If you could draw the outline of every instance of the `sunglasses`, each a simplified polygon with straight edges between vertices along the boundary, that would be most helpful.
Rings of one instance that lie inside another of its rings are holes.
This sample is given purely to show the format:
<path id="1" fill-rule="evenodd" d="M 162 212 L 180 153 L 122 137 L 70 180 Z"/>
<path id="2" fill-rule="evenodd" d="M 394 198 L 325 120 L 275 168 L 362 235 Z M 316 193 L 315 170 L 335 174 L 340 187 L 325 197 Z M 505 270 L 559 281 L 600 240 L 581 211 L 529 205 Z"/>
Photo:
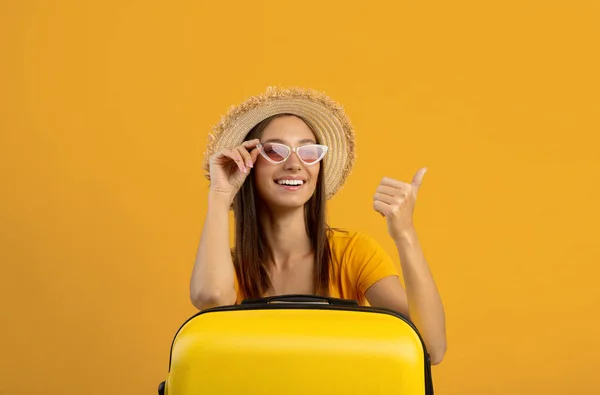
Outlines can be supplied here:
<path id="1" fill-rule="evenodd" d="M 320 161 L 324 157 L 328 150 L 327 146 L 316 144 L 304 145 L 292 148 L 286 145 L 278 143 L 266 143 L 264 144 L 259 144 L 256 146 L 260 154 L 271 163 L 278 164 L 286 161 L 293 151 L 295 152 L 303 163 L 307 165 L 312 165 Z"/>

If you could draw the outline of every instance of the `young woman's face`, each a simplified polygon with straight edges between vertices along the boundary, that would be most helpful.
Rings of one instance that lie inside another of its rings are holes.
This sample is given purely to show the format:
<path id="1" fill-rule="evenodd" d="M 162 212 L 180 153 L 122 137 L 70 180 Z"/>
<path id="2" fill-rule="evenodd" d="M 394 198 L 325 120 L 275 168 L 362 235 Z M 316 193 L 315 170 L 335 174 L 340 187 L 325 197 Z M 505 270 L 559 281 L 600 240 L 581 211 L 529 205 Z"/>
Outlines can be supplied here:
<path id="1" fill-rule="evenodd" d="M 303 163 L 295 152 L 292 152 L 285 162 L 277 164 L 271 163 L 260 154 L 254 166 L 255 185 L 258 193 L 262 200 L 270 207 L 287 208 L 293 208 L 303 206 L 311 197 L 315 191 L 320 168 L 320 162 L 310 165 Z M 309 144 L 316 144 L 316 139 L 310 128 L 300 118 L 293 116 L 284 116 L 273 119 L 264 130 L 260 142 L 264 145 L 270 142 L 284 144 L 292 148 L 298 147 Z"/>

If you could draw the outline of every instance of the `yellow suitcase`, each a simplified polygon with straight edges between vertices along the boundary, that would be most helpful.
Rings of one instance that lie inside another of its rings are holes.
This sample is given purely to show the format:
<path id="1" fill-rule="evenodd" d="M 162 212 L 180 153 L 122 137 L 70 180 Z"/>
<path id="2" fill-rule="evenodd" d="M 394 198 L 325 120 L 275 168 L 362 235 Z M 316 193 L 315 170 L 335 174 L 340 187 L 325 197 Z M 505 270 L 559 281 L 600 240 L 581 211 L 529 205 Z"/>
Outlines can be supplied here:
<path id="1" fill-rule="evenodd" d="M 300 295 L 287 295 L 246 301 L 239 305 L 217 307 L 201 311 L 187 320 L 176 333 L 172 344 L 167 378 L 159 386 L 159 394 L 172 395 L 244 394 L 277 395 L 374 394 L 433 395 L 430 358 L 421 337 L 416 328 L 406 317 L 390 310 L 360 306 L 355 301 Z"/>

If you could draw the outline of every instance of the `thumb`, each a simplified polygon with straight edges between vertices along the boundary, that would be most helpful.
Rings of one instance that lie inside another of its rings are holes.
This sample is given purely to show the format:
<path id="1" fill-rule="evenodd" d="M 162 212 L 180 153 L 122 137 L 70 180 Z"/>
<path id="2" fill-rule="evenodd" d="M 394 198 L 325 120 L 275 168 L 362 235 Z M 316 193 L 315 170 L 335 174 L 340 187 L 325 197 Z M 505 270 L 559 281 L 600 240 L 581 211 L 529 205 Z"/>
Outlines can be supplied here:
<path id="1" fill-rule="evenodd" d="M 424 176 L 427 171 L 426 167 L 418 170 L 413 179 L 411 184 L 415 190 L 415 196 L 420 187 Z"/>

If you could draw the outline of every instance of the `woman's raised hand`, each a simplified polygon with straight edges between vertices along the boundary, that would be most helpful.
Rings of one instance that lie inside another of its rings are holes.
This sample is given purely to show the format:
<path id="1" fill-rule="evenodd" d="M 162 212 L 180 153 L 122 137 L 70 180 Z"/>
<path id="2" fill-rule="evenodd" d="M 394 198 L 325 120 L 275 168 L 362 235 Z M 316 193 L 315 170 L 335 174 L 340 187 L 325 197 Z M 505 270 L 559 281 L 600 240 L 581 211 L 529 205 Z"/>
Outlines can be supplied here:
<path id="1" fill-rule="evenodd" d="M 418 170 L 410 184 L 388 177 L 384 177 L 377 188 L 373 200 L 373 208 L 387 219 L 388 231 L 391 237 L 396 241 L 405 233 L 414 229 L 413 220 L 413 214 L 415 207 L 418 192 L 427 169 L 426 167 Z"/>
<path id="2" fill-rule="evenodd" d="M 240 145 L 232 148 L 224 149 L 214 154 L 210 159 L 210 189 L 221 194 L 228 195 L 231 202 L 239 190 L 257 159 L 259 153 L 256 146 L 259 142 L 258 138 L 244 142 Z"/>

